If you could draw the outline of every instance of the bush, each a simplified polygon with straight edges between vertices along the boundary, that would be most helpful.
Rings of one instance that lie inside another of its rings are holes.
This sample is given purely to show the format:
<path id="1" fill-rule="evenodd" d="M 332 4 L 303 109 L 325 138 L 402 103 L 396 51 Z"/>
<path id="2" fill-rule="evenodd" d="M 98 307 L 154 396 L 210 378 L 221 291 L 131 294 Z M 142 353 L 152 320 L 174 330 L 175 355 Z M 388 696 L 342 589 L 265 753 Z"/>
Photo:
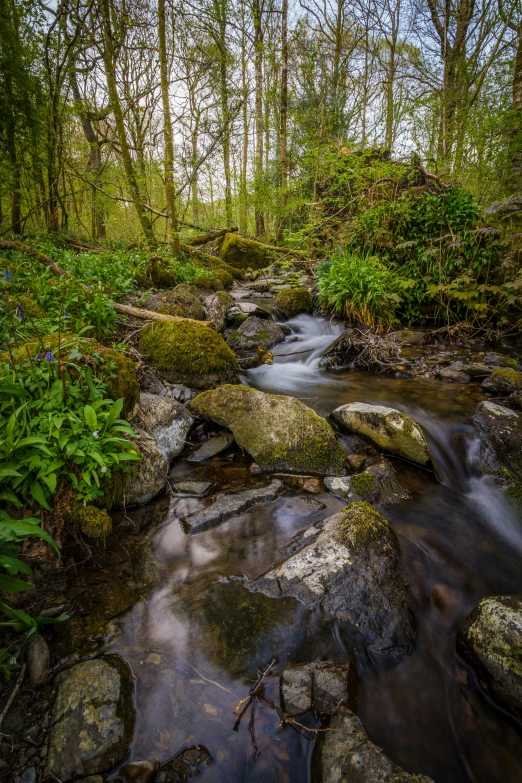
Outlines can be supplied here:
<path id="1" fill-rule="evenodd" d="M 366 255 L 352 255 L 347 250 L 337 252 L 318 266 L 318 280 L 319 300 L 321 305 L 340 315 L 345 315 L 351 320 L 358 321 L 369 327 L 381 330 L 389 328 L 392 324 L 397 322 L 395 312 L 401 301 L 400 293 L 408 283 L 401 279 L 394 270 L 384 266 L 377 257 Z"/>

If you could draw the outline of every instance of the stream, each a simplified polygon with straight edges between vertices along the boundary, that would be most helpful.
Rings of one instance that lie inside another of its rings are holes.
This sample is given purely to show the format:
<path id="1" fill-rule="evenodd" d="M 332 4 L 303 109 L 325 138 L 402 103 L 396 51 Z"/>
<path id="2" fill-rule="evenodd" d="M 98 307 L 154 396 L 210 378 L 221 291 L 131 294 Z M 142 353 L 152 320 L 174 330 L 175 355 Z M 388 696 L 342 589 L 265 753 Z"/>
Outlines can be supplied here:
<path id="1" fill-rule="evenodd" d="M 313 738 L 288 726 L 280 731 L 278 715 L 266 704 L 257 704 L 253 728 L 260 755 L 253 761 L 250 711 L 234 732 L 234 709 L 275 654 L 278 663 L 265 683 L 268 697 L 279 699 L 279 674 L 287 663 L 333 658 L 357 660 L 357 702 L 352 705 L 373 742 L 406 771 L 429 775 L 438 783 L 519 783 L 522 779 L 522 746 L 519 723 L 491 701 L 477 683 L 473 671 L 455 653 L 455 637 L 460 624 L 483 596 L 522 593 L 522 520 L 477 465 L 477 441 L 471 418 L 482 395 L 477 385 L 445 384 L 438 380 L 379 376 L 360 371 L 324 372 L 319 369 L 320 354 L 344 328 L 321 318 L 303 315 L 286 322 L 293 333 L 273 349 L 275 363 L 248 371 L 242 381 L 266 392 L 296 396 L 324 417 L 341 404 L 357 401 L 389 405 L 407 413 L 425 428 L 438 476 L 393 458 L 400 482 L 412 497 L 383 512 L 400 539 L 402 574 L 411 587 L 417 623 L 417 643 L 412 653 L 400 662 L 368 659 L 354 644 L 346 629 L 329 617 L 311 611 L 292 598 L 272 599 L 246 589 L 243 579 L 257 576 L 281 558 L 281 550 L 292 535 L 344 507 L 343 501 L 323 490 L 310 495 L 296 478 L 285 478 L 286 491 L 275 502 L 259 505 L 207 532 L 186 536 L 179 519 L 209 503 L 208 499 L 171 497 L 165 516 L 151 534 L 147 568 L 155 573 L 154 589 L 116 622 L 117 629 L 106 643 L 106 651 L 126 657 L 137 679 L 136 702 L 137 716 L 132 755 L 164 762 L 187 745 L 202 744 L 208 749 L 214 763 L 201 769 L 201 783 L 308 782 Z M 250 475 L 251 460 L 235 447 L 198 466 L 179 458 L 172 467 L 172 479 L 209 479 L 219 490 L 231 491 L 267 485 L 267 477 Z M 310 726 L 317 725 L 311 715 L 300 720 Z"/>

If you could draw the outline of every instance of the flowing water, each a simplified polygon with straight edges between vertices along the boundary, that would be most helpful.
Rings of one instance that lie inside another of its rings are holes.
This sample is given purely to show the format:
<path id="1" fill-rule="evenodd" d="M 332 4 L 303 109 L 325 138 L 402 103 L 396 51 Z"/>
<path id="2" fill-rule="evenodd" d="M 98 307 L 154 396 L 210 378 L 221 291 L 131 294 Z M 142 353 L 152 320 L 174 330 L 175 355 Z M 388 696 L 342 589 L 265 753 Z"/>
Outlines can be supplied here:
<path id="1" fill-rule="evenodd" d="M 455 653 L 455 635 L 460 624 L 479 600 L 490 594 L 522 593 L 522 521 L 477 466 L 477 442 L 471 418 L 480 396 L 477 388 L 443 384 L 436 380 L 398 378 L 355 371 L 324 373 L 319 368 L 320 354 L 343 328 L 312 316 L 300 316 L 288 322 L 293 334 L 274 349 L 275 364 L 249 371 L 243 381 L 267 392 L 294 395 L 326 417 L 337 406 L 353 401 L 386 404 L 405 411 L 422 424 L 430 443 L 438 476 L 394 459 L 400 481 L 413 498 L 384 512 L 400 541 L 403 574 L 411 586 L 417 622 L 417 644 L 411 655 L 394 665 L 366 659 L 347 630 L 329 618 L 308 610 L 293 599 L 272 599 L 248 591 L 243 581 L 261 573 L 282 557 L 280 550 L 294 533 L 337 511 L 344 503 L 328 493 L 309 495 L 294 479 L 286 479 L 286 492 L 274 503 L 262 505 L 201 535 L 186 536 L 179 519 L 210 501 L 173 497 L 163 520 L 153 531 L 143 567 L 156 576 L 154 590 L 119 620 L 119 632 L 106 647 L 128 658 L 137 679 L 137 720 L 132 755 L 165 761 L 185 746 L 203 744 L 214 761 L 201 771 L 201 780 L 216 783 L 307 781 L 312 743 L 310 734 L 287 727 L 279 731 L 277 714 L 267 705 L 257 705 L 254 720 L 248 712 L 235 732 L 233 709 L 275 654 L 278 663 L 266 682 L 266 695 L 278 700 L 278 674 L 287 662 L 356 657 L 358 680 L 356 711 L 373 741 L 407 771 L 428 774 L 438 783 L 519 783 L 522 779 L 522 748 L 520 724 L 490 701 L 477 683 L 473 672 Z M 210 479 L 218 489 L 233 491 L 266 484 L 266 478 L 250 476 L 250 461 L 233 448 L 214 460 L 196 467 L 181 459 L 173 468 L 174 478 Z M 260 754 L 253 762 L 252 727 Z M 319 509 L 310 505 L 310 497 L 325 505 Z M 310 716 L 302 722 L 315 726 Z"/>

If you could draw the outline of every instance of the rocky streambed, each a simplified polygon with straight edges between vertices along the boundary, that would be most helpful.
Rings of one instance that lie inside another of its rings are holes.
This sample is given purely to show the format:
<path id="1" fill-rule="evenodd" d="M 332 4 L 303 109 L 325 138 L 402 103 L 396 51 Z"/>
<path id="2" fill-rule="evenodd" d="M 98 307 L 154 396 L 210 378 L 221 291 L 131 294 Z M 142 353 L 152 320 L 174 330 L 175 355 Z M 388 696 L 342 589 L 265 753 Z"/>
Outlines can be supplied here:
<path id="1" fill-rule="evenodd" d="M 120 780 L 129 783 L 172 783 L 197 777 L 210 783 L 384 781 L 519 781 L 522 777 L 522 598 L 522 518 L 517 504 L 522 422 L 517 405 L 517 375 L 494 372 L 513 363 L 513 351 L 494 353 L 479 345 L 425 347 L 422 360 L 413 336 L 395 338 L 400 347 L 394 371 L 380 376 L 352 366 L 353 333 L 341 338 L 342 327 L 305 314 L 275 324 L 261 292 L 255 305 L 237 295 L 225 336 L 239 353 L 261 347 L 272 352 L 274 361 L 242 372 L 241 381 L 198 393 L 185 385 L 151 381 L 136 420 L 144 459 L 125 492 L 125 507 L 112 513 L 114 529 L 105 546 L 93 542 L 92 558 L 84 568 L 67 567 L 46 586 L 50 600 L 64 590 L 71 620 L 44 632 L 29 659 L 30 678 L 2 724 L 0 777 L 22 783 Z M 325 370 L 325 357 L 337 362 Z"/>

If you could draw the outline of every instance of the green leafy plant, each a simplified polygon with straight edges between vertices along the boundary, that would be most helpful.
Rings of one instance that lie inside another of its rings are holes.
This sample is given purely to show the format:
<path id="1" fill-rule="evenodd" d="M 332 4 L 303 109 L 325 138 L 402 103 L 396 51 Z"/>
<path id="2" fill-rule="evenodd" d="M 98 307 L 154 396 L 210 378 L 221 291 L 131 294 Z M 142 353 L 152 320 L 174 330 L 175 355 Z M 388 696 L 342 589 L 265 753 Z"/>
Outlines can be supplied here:
<path id="1" fill-rule="evenodd" d="M 5 626 L 10 627 L 18 633 L 26 633 L 26 641 L 36 633 L 39 627 L 65 621 L 70 617 L 65 613 L 55 618 L 40 616 L 34 617 L 22 610 L 13 608 L 0 602 L 0 611 L 9 618 L 8 621 L 1 622 L 0 626 Z"/>
<path id="2" fill-rule="evenodd" d="M 16 657 L 10 653 L 8 649 L 0 648 L 0 674 L 5 681 L 9 681 L 14 668 L 16 664 Z"/>
<path id="3" fill-rule="evenodd" d="M 18 545 L 30 537 L 39 538 L 49 544 L 55 551 L 58 557 L 60 555 L 58 547 L 50 535 L 40 527 L 40 520 L 33 518 L 27 518 L 22 520 L 12 519 L 5 511 L 0 511 L 0 590 L 6 592 L 21 592 L 33 587 L 29 582 L 15 577 L 19 574 L 27 576 L 32 576 L 32 569 L 18 557 Z"/>

